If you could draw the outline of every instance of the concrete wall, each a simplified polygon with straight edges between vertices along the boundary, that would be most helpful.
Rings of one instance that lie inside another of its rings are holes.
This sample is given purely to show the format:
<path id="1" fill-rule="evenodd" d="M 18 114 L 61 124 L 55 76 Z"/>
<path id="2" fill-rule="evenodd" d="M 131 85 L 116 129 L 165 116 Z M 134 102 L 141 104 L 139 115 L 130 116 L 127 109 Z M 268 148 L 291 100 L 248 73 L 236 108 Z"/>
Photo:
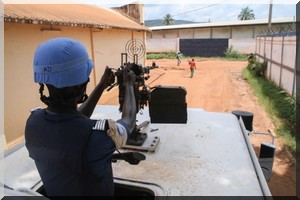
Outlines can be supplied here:
<path id="1" fill-rule="evenodd" d="M 254 53 L 255 51 L 255 45 L 256 39 L 254 38 L 238 38 L 232 39 L 234 38 L 230 39 L 229 40 L 229 47 L 232 46 L 233 46 L 233 48 L 241 53 L 245 54 L 249 54 L 250 52 Z"/>
<path id="2" fill-rule="evenodd" d="M 295 84 L 296 84 L 295 76 L 296 54 L 296 36 L 261 36 L 256 38 L 256 52 L 259 62 L 263 62 L 264 60 L 268 61 L 268 65 L 266 73 L 266 77 L 274 82 L 275 84 L 284 89 L 291 95 L 295 95 L 296 88 Z"/>
<path id="3" fill-rule="evenodd" d="M 211 37 L 212 36 L 211 38 L 230 38 L 230 28 L 226 28 L 228 27 L 224 28 L 214 28 L 212 29 L 212 33 Z"/>
<path id="4" fill-rule="evenodd" d="M 253 38 L 255 37 L 254 26 L 244 26 L 246 27 L 240 26 L 242 27 L 233 27 L 232 30 L 232 34 L 231 38 Z"/>
<path id="5" fill-rule="evenodd" d="M 69 37 L 80 41 L 86 48 L 91 58 L 94 58 L 95 67 L 90 77 L 91 80 L 88 86 L 88 93 L 90 93 L 94 86 L 100 79 L 104 70 L 107 65 L 116 68 L 120 66 L 121 62 L 121 53 L 125 53 L 125 45 L 130 39 L 135 38 L 145 41 L 145 37 L 144 32 L 121 30 L 91 30 L 90 28 L 70 27 L 54 27 L 62 29 L 59 31 L 41 31 L 41 28 L 49 28 L 49 26 L 41 25 L 35 25 L 11 23 L 5 23 L 4 28 L 4 91 L 5 95 L 4 100 L 4 131 L 7 145 L 11 145 L 19 139 L 22 139 L 26 120 L 30 114 L 29 110 L 37 106 L 46 107 L 39 99 L 38 84 L 33 82 L 33 67 L 32 67 L 34 52 L 39 44 L 49 39 L 57 37 Z M 145 57 L 140 60 L 140 64 L 145 65 Z"/>
<path id="6" fill-rule="evenodd" d="M 193 29 L 180 29 L 182 30 L 178 30 L 179 34 L 179 38 L 184 39 L 194 38 L 194 33 Z"/>
<path id="7" fill-rule="evenodd" d="M 147 48 L 147 52 L 177 52 L 177 51 L 179 48 L 179 39 L 177 38 L 150 38 L 152 39 L 147 39 L 147 43 L 146 44 Z"/>
<path id="8" fill-rule="evenodd" d="M 202 28 L 200 29 L 194 29 L 195 32 L 194 35 L 195 38 L 202 38 L 204 39 L 211 38 L 211 34 L 212 34 L 211 28 Z"/>

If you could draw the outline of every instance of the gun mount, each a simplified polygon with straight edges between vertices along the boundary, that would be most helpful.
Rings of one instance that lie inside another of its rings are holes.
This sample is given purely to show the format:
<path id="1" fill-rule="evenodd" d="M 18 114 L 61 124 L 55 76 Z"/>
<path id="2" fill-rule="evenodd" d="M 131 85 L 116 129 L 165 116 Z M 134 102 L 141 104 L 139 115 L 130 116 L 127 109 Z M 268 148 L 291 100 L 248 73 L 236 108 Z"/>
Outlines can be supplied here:
<path id="1" fill-rule="evenodd" d="M 136 76 L 134 88 L 136 103 L 137 113 L 146 106 L 149 102 L 151 98 L 151 88 L 144 82 L 150 78 L 150 70 L 154 69 L 158 67 L 154 61 L 151 66 L 142 67 L 141 65 L 134 63 L 130 63 L 128 62 L 119 68 L 114 71 L 115 75 L 117 78 L 117 82 L 111 85 L 106 91 L 110 91 L 113 87 L 118 86 L 119 92 L 118 99 L 119 97 L 119 111 L 121 112 L 123 107 L 125 96 L 125 89 L 123 83 L 123 71 L 125 66 L 135 73 Z M 127 145 L 139 146 L 143 145 L 144 142 L 147 137 L 147 134 L 141 132 L 141 129 L 149 123 L 149 121 L 145 121 L 139 125 L 136 125 L 131 135 L 129 139 L 128 137 Z"/>
<path id="2" fill-rule="evenodd" d="M 133 63 L 125 63 L 124 65 L 119 68 L 115 70 L 115 75 L 117 78 L 117 82 L 111 85 L 106 91 L 110 91 L 113 87 L 118 86 L 119 88 L 119 105 L 120 103 L 119 111 L 121 112 L 122 111 L 125 95 L 124 97 L 125 92 L 123 84 L 123 71 L 126 65 L 131 71 L 133 71 L 136 76 L 135 84 L 134 88 L 136 100 L 137 112 L 141 109 L 143 109 L 148 103 L 150 99 L 150 88 L 144 82 L 150 78 L 150 69 L 154 69 L 159 67 L 154 63 L 150 66 L 143 67 L 140 65 Z"/>

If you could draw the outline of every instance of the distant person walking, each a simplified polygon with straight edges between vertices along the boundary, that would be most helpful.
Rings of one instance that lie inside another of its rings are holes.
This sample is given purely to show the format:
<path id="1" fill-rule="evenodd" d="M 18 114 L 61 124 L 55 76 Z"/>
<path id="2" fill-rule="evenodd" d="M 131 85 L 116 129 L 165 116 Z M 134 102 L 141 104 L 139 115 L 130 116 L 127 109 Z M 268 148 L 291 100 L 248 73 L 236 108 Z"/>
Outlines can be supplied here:
<path id="1" fill-rule="evenodd" d="M 181 52 L 179 50 L 177 53 L 176 59 L 177 57 L 177 61 L 178 67 L 180 65 L 181 61 Z"/>
<path id="2" fill-rule="evenodd" d="M 193 58 L 191 61 L 187 61 L 189 62 L 190 70 L 191 73 L 190 78 L 192 78 L 194 74 L 194 70 L 196 69 L 196 64 Z"/>

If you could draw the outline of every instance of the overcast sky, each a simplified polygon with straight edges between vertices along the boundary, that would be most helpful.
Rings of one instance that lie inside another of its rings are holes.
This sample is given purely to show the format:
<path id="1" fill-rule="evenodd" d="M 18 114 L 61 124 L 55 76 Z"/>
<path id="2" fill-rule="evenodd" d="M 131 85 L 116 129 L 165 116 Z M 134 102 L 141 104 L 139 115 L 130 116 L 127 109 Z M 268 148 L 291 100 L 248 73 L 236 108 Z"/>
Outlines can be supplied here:
<path id="1" fill-rule="evenodd" d="M 170 1 L 160 0 L 140 0 L 140 2 L 144 3 L 144 14 L 145 20 L 162 19 L 166 14 L 170 14 L 176 20 L 184 20 L 196 22 L 207 22 L 210 20 L 211 22 L 222 21 L 236 21 L 239 14 L 242 8 L 248 7 L 253 10 L 256 19 L 268 19 L 269 11 L 269 6 L 270 0 L 230 0 L 232 1 L 224 0 L 204 0 L 200 1 L 188 0 L 174 0 Z M 277 18 L 292 17 L 296 16 L 296 3 L 299 1 L 293 0 L 273 0 L 272 13 L 272 18 Z M 134 0 L 132 1 L 125 0 L 115 1 L 102 0 L 100 5 L 98 0 L 79 0 L 85 2 L 92 4 L 106 7 L 119 6 L 123 5 L 127 3 L 134 2 Z M 117 4 L 111 4 L 111 2 L 120 2 Z M 238 2 L 249 2 L 246 4 L 242 4 Z M 173 2 L 181 2 L 174 5 Z M 230 4 L 226 3 L 230 2 Z"/>

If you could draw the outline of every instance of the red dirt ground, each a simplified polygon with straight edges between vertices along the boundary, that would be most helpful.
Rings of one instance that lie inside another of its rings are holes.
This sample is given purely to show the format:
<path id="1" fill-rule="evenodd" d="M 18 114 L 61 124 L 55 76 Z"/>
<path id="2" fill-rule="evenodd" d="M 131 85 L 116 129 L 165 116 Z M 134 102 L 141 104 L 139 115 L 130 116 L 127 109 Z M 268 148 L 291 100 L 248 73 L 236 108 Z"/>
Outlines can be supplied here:
<path id="1" fill-rule="evenodd" d="M 196 64 L 197 68 L 193 78 L 190 78 L 190 73 L 187 60 L 182 60 L 181 66 L 177 66 L 176 60 L 168 59 L 155 60 L 159 68 L 150 71 L 150 77 L 146 84 L 151 87 L 156 85 L 177 86 L 183 86 L 187 91 L 186 100 L 189 108 L 202 108 L 207 111 L 216 112 L 225 112 L 230 113 L 234 110 L 242 110 L 252 112 L 254 117 L 253 122 L 253 128 L 255 132 L 271 132 L 275 137 L 275 141 L 276 151 L 274 160 L 272 177 L 268 183 L 271 192 L 273 196 L 296 196 L 296 173 L 295 160 L 290 153 L 285 150 L 283 140 L 277 137 L 274 132 L 275 128 L 270 118 L 263 108 L 258 102 L 246 80 L 242 78 L 242 71 L 248 63 L 244 61 L 226 61 L 206 59 L 196 60 Z M 105 92 L 99 102 L 100 105 L 118 105 L 118 98 L 117 89 L 113 89 L 108 93 Z M 271 142 L 271 137 L 260 135 L 249 135 L 250 139 L 257 154 L 259 150 L 261 142 Z M 146 65 L 151 66 L 153 60 L 148 60 Z"/>

